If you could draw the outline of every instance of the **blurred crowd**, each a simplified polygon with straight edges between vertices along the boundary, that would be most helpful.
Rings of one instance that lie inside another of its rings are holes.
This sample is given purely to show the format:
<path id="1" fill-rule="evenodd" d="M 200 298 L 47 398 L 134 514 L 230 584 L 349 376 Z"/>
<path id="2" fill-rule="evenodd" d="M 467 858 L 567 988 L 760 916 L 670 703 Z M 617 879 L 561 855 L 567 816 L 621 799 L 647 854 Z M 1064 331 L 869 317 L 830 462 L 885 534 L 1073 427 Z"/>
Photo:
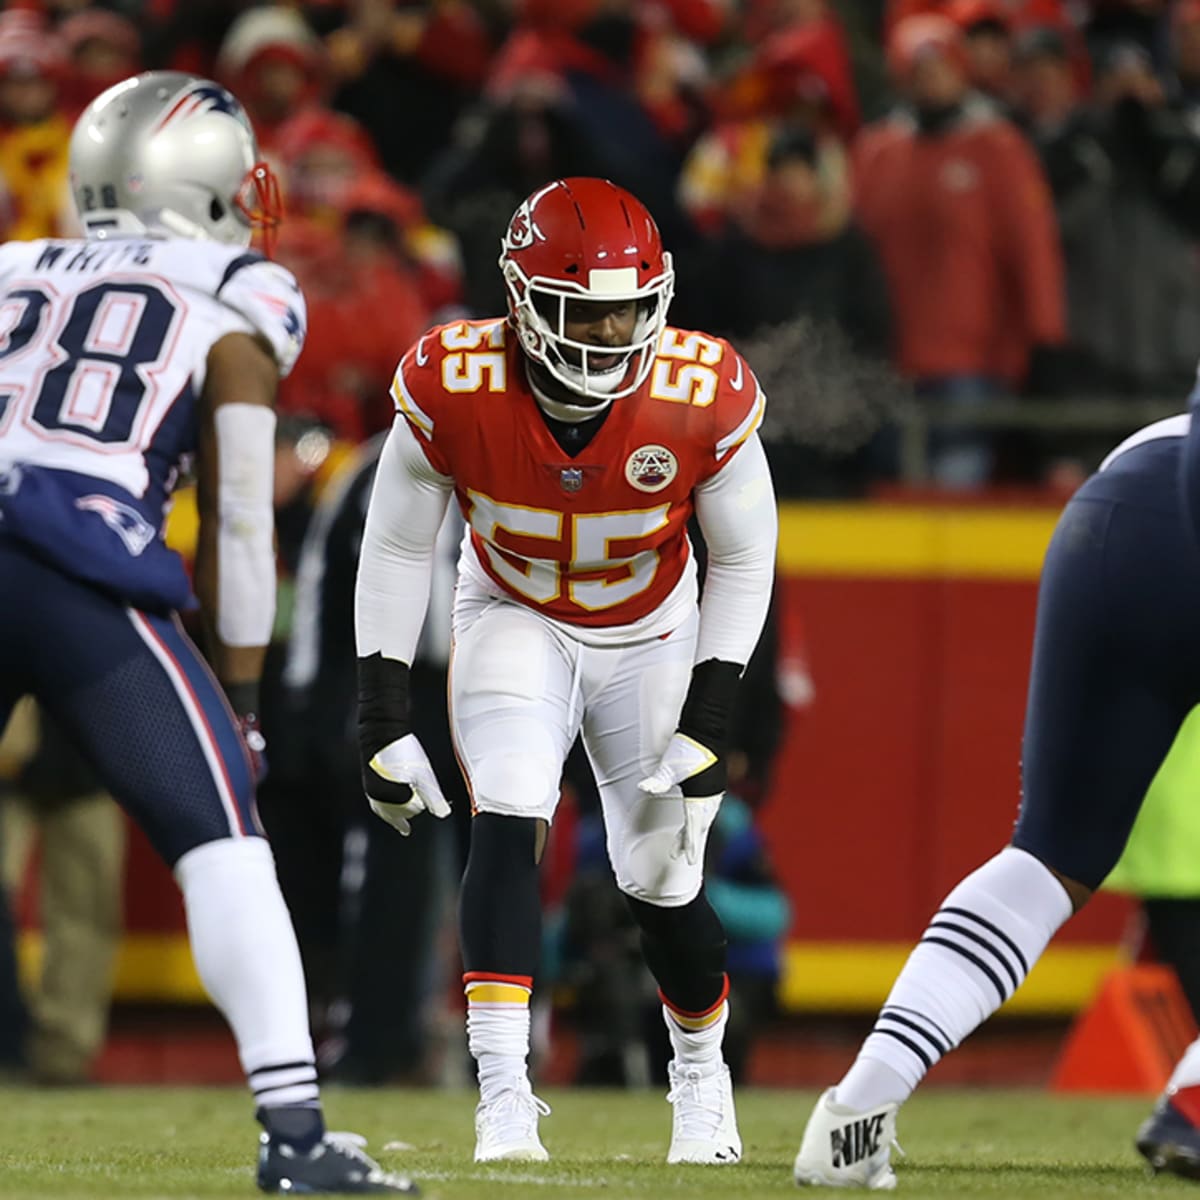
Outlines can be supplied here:
<path id="1" fill-rule="evenodd" d="M 67 138 L 74 115 L 106 85 L 143 67 L 172 67 L 209 75 L 232 87 L 251 111 L 263 148 L 284 179 L 289 216 L 279 255 L 301 278 L 312 311 L 310 343 L 281 403 L 355 444 L 390 422 L 386 383 L 402 350 L 424 326 L 450 314 L 494 315 L 505 302 L 495 258 L 500 231 L 516 202 L 544 180 L 567 174 L 603 174 L 634 190 L 656 215 L 679 266 L 675 322 L 734 337 L 746 350 L 771 394 L 777 474 L 783 494 L 848 494 L 900 472 L 899 414 L 940 413 L 926 444 L 929 477 L 949 488 L 1045 477 L 1052 461 L 1033 443 L 987 430 L 987 412 L 1011 397 L 1182 400 L 1194 376 L 1200 285 L 1196 248 L 1200 187 L 1200 2 L 1196 0 L 324 0 L 260 6 L 245 0 L 14 0 L 0 14 L 0 236 L 22 238 L 71 231 L 65 184 Z"/>
<path id="2" fill-rule="evenodd" d="M 182 69 L 221 80 L 242 99 L 283 185 L 288 215 L 276 254 L 300 279 L 311 311 L 306 351 L 283 387 L 276 481 L 282 600 L 264 702 L 272 769 L 261 802 L 303 948 L 327 1068 L 356 1083 L 424 1071 L 429 1028 L 397 1028 L 396 992 L 420 977 L 436 1014 L 454 938 L 437 918 L 410 930 L 412 945 L 396 949 L 394 912 L 446 910 L 462 856 L 462 833 L 431 851 L 405 843 L 366 814 L 347 733 L 354 708 L 349 608 L 362 512 L 381 433 L 393 417 L 387 388 L 399 357 L 422 330 L 441 319 L 502 313 L 506 299 L 496 261 L 501 233 L 518 202 L 548 179 L 602 174 L 633 190 L 656 215 L 679 271 L 672 323 L 731 337 L 749 358 L 771 399 L 765 436 L 781 496 L 847 496 L 903 475 L 908 415 L 918 412 L 924 477 L 944 489 L 1078 477 L 1117 436 L 1045 438 L 991 419 L 1006 406 L 1034 415 L 1086 401 L 1129 406 L 1132 429 L 1149 403 L 1182 409 L 1200 350 L 1200 0 L 322 0 L 261 6 L 245 0 L 15 0 L 0 10 L 0 237 L 21 239 L 75 232 L 66 187 L 68 139 L 74 117 L 105 87 L 146 67 Z M 768 1012 L 789 912 L 753 823 L 787 714 L 814 698 L 794 614 L 767 634 L 724 819 L 711 850 L 710 891 L 731 932 L 739 1005 L 753 1021 Z M 547 870 L 547 971 L 560 998 L 586 998 L 633 967 L 633 931 L 602 916 L 615 893 L 599 847 L 584 771 L 574 781 L 579 827 L 564 826 L 557 870 Z M 106 997 L 81 996 L 50 975 L 31 1017 L 47 1079 L 80 1078 L 98 1046 Z M 583 1077 L 598 1082 L 645 1078 L 643 1017 L 658 1008 L 635 988 L 594 1022 L 579 1003 Z M 10 763 L 8 791 L 34 803 L 24 823 L 69 852 L 95 811 L 91 780 L 40 775 L 33 749 Z M 43 893 L 63 929 L 86 917 L 110 959 L 123 842 L 118 827 L 79 843 L 94 846 L 87 894 Z M 437 601 L 420 668 L 429 714 L 444 722 L 445 639 L 436 630 Z M 88 1020 L 55 1033 L 63 1008 Z"/>

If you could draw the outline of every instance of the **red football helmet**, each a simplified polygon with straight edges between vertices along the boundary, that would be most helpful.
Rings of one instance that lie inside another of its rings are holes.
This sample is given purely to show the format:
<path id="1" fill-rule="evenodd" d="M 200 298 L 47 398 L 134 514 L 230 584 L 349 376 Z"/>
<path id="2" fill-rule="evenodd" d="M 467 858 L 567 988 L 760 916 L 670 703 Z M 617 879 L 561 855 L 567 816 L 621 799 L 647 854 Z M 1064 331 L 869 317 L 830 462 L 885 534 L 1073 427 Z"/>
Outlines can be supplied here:
<path id="1" fill-rule="evenodd" d="M 518 334 L 525 354 L 571 391 L 592 398 L 618 398 L 633 393 L 647 377 L 675 286 L 671 255 L 663 249 L 660 233 L 648 211 L 633 195 L 607 180 L 579 176 L 556 181 L 536 191 L 518 206 L 503 238 L 499 262 L 509 295 L 510 320 Z M 634 301 L 638 309 L 633 338 L 626 346 L 603 347 L 573 340 L 566 335 L 567 301 L 583 299 L 604 302 Z M 591 359 L 615 357 L 620 361 L 601 369 L 591 366 Z"/>

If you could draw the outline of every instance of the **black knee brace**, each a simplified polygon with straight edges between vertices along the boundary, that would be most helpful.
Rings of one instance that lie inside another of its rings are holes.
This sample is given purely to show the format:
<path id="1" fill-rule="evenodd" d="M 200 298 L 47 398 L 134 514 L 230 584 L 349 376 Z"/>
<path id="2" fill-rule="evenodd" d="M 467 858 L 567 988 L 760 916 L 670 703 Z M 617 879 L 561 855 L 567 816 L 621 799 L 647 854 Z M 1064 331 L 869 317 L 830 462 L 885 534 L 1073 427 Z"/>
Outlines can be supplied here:
<path id="1" fill-rule="evenodd" d="M 473 817 L 469 855 L 461 887 L 459 914 L 461 948 L 465 972 L 533 977 L 540 960 L 541 918 L 537 856 L 538 820 L 481 813 Z"/>
<path id="2" fill-rule="evenodd" d="M 679 907 L 660 907 L 626 895 L 627 902 L 640 929 L 643 955 L 665 999 L 681 1012 L 700 1013 L 708 1011 L 719 1001 L 726 987 L 725 967 L 727 943 L 723 927 L 702 889 L 694 901 Z"/>

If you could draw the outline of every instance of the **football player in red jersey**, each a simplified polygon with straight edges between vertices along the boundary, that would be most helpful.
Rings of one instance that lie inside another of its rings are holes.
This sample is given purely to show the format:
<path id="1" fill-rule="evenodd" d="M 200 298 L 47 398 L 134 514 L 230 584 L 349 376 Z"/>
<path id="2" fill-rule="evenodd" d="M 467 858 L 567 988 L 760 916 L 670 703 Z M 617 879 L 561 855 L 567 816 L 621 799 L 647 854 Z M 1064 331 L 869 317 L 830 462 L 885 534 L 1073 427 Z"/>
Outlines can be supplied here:
<path id="1" fill-rule="evenodd" d="M 597 778 L 614 874 L 641 929 L 646 961 L 657 980 L 672 1041 L 670 1162 L 730 1163 L 741 1156 L 729 1074 L 720 1049 L 727 1014 L 724 933 L 703 889 L 703 848 L 724 789 L 726 726 L 737 682 L 760 634 L 772 584 L 778 518 L 767 463 L 757 432 L 766 402 L 748 365 L 726 341 L 665 325 L 675 275 L 656 226 L 639 200 L 606 180 L 576 177 L 548 184 L 519 205 L 503 239 L 500 263 L 510 298 L 507 318 L 453 323 L 427 332 L 403 357 L 391 388 L 398 414 L 382 457 L 366 523 L 357 594 L 361 750 L 365 788 L 373 810 L 405 833 L 420 810 L 444 817 L 449 810 L 408 719 L 408 672 L 426 607 L 435 535 L 452 492 L 467 520 L 455 605 L 450 707 L 457 749 L 474 800 L 471 847 L 460 900 L 470 1048 L 479 1073 L 475 1160 L 546 1160 L 537 1122 L 547 1111 L 528 1081 L 529 1001 L 541 946 L 538 865 L 558 799 L 564 757 L 580 732 Z M 703 604 L 685 525 L 694 511 L 709 547 Z"/>

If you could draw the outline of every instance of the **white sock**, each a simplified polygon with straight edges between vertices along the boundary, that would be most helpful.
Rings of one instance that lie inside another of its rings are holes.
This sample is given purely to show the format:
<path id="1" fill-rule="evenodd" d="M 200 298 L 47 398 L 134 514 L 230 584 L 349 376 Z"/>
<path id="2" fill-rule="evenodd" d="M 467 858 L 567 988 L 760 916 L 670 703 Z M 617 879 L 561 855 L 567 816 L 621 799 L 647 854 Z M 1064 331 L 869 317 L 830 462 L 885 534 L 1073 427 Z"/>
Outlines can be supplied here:
<path id="1" fill-rule="evenodd" d="M 527 1083 L 527 1061 L 530 1044 L 530 1007 L 531 989 L 511 981 L 475 977 L 466 983 L 468 1046 L 477 1064 L 481 1100 L 486 1102 L 501 1091 L 512 1086 L 514 1079 Z"/>
<path id="2" fill-rule="evenodd" d="M 906 1100 L 930 1068 L 996 1011 L 1018 988 L 1054 934 L 1071 914 L 1071 902 L 1064 888 L 1045 866 L 1027 852 L 1008 847 L 961 882 L 947 897 L 904 966 L 852 1068 L 837 1087 L 836 1102 L 857 1112 Z"/>
<path id="3" fill-rule="evenodd" d="M 188 852 L 176 863 L 175 876 L 183 892 L 193 959 L 206 990 L 233 1030 L 242 1064 L 258 1107 L 320 1105 L 313 1049 L 308 1023 L 306 987 L 293 927 L 277 881 L 273 857 L 266 839 L 251 837 L 213 841 Z"/>
<path id="4" fill-rule="evenodd" d="M 683 1021 L 693 1024 L 692 1020 L 677 1013 L 667 1005 L 663 1004 L 663 1014 L 673 1048 L 675 1061 L 682 1066 L 697 1066 L 703 1069 L 717 1070 L 723 1064 L 722 1051 L 723 1038 L 729 1015 L 729 1003 L 725 1000 L 711 1017 L 707 1017 L 704 1024 L 696 1024 L 689 1028 Z"/>
<path id="5" fill-rule="evenodd" d="M 1168 1091 L 1200 1085 L 1200 1037 L 1189 1046 L 1180 1060 L 1175 1067 L 1168 1082 Z"/>

